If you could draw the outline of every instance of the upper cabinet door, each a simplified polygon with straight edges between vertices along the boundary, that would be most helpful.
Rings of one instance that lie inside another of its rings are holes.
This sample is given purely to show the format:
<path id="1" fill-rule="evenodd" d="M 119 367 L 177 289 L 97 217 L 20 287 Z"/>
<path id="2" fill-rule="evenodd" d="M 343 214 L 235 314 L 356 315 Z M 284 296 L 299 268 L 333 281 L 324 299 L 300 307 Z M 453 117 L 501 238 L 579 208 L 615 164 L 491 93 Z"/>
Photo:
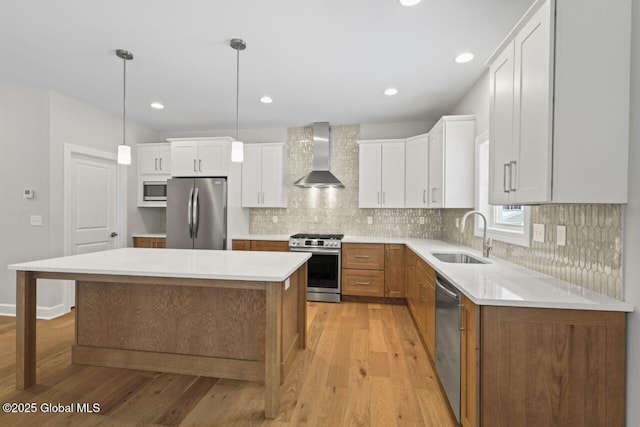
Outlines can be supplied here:
<path id="1" fill-rule="evenodd" d="M 163 174 L 167 174 L 167 175 L 171 173 L 171 144 L 167 143 L 159 146 L 158 151 L 158 167 L 159 171 Z"/>
<path id="2" fill-rule="evenodd" d="M 242 207 L 260 207 L 262 198 L 261 178 L 262 174 L 262 151 L 259 144 L 244 144 L 244 160 L 242 166 Z"/>
<path id="3" fill-rule="evenodd" d="M 164 173 L 159 170 L 159 159 L 158 148 L 155 144 L 153 145 L 138 145 L 137 149 L 138 151 L 138 166 L 140 174 L 159 174 Z"/>
<path id="4" fill-rule="evenodd" d="M 428 133 L 405 140 L 405 207 L 410 208 L 427 208 L 428 206 L 428 158 Z"/>
<path id="5" fill-rule="evenodd" d="M 284 194 L 286 190 L 284 183 L 285 180 L 283 163 L 284 153 L 284 144 L 274 145 L 270 144 L 262 147 L 261 173 L 262 191 L 262 207 L 286 207 L 286 199 Z"/>
<path id="6" fill-rule="evenodd" d="M 227 176 L 228 170 L 228 163 L 230 160 L 228 149 L 229 142 L 225 141 L 199 141 L 199 148 L 198 171 L 200 175 L 207 176 Z"/>
<path id="7" fill-rule="evenodd" d="M 444 147 L 444 122 L 440 121 L 431 131 L 429 135 L 429 147 L 428 154 L 429 166 L 428 170 L 429 176 L 429 189 L 428 193 L 429 203 L 429 208 L 439 208 L 444 207 L 444 158 L 445 154 Z"/>
<path id="8" fill-rule="evenodd" d="M 387 208 L 404 208 L 405 196 L 405 143 L 392 142 L 394 143 L 382 143 L 382 150 L 381 187 L 381 206 Z"/>
<path id="9" fill-rule="evenodd" d="M 176 177 L 183 176 L 194 176 L 198 174 L 198 142 L 194 140 L 187 141 L 171 141 L 171 175 Z"/>
<path id="10" fill-rule="evenodd" d="M 382 162 L 382 151 L 380 143 L 359 143 L 359 208 L 376 208 L 381 206 L 382 200 L 381 178 Z"/>
<path id="11" fill-rule="evenodd" d="M 515 57 L 514 128 L 516 132 L 515 152 L 510 167 L 512 186 L 515 190 L 515 199 L 521 203 L 551 201 L 552 145 L 552 117 L 553 109 L 552 64 L 553 52 L 551 28 L 551 2 L 547 1 L 531 18 L 515 37 Z"/>
<path id="12" fill-rule="evenodd" d="M 490 141 L 489 145 L 490 155 L 489 184 L 489 203 L 496 205 L 510 204 L 510 193 L 512 186 L 511 177 L 509 173 L 511 166 L 510 162 L 515 158 L 513 117 L 514 111 L 514 43 L 511 43 L 497 58 L 490 68 Z"/>

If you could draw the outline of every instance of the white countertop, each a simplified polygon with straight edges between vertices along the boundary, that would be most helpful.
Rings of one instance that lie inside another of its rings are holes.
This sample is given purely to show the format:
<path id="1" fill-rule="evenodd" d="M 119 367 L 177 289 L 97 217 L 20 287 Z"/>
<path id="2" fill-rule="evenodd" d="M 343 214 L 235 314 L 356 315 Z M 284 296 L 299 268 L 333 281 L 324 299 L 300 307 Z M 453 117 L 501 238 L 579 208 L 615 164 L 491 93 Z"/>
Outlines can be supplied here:
<path id="1" fill-rule="evenodd" d="M 148 233 L 144 234 L 134 234 L 130 237 L 150 238 L 166 238 L 166 233 Z"/>
<path id="2" fill-rule="evenodd" d="M 426 262 L 476 304 L 481 305 L 568 309 L 633 312 L 635 306 L 553 277 L 495 257 L 483 258 L 482 253 L 469 247 L 436 240 L 401 237 L 347 236 L 341 242 L 346 243 L 404 244 Z M 462 252 L 489 262 L 488 264 L 462 264 L 446 263 L 434 257 L 431 252 Z M 256 239 L 255 235 L 247 235 L 244 239 Z"/>
<path id="3" fill-rule="evenodd" d="M 233 251 L 174 249 L 125 248 L 114 250 L 14 264 L 7 267 L 12 270 L 96 274 L 209 279 L 259 281 L 270 281 L 279 282 L 285 280 L 312 256 L 308 253 Z"/>

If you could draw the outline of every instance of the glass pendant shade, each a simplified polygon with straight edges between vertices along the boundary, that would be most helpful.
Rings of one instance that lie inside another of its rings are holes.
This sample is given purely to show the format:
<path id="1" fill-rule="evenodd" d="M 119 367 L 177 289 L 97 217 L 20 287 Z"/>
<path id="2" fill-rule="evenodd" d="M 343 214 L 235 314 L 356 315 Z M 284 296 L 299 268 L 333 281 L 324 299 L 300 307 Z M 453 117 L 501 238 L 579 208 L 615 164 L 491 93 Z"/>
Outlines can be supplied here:
<path id="1" fill-rule="evenodd" d="M 232 162 L 242 163 L 243 162 L 244 154 L 243 146 L 244 146 L 243 142 L 237 141 L 232 141 L 231 148 L 231 158 Z"/>
<path id="2" fill-rule="evenodd" d="M 118 150 L 117 163 L 123 165 L 130 165 L 131 163 L 131 147 L 126 145 L 118 145 Z"/>

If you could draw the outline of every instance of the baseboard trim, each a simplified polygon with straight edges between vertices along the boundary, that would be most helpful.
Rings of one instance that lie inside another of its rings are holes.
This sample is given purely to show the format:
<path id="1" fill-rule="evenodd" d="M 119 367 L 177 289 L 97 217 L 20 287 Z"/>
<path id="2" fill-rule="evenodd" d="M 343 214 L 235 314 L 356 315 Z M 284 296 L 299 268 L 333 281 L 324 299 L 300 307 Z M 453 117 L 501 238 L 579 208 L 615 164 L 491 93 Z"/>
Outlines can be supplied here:
<path id="1" fill-rule="evenodd" d="M 50 320 L 62 316 L 70 311 L 66 310 L 64 304 L 60 304 L 50 307 L 37 307 L 36 315 L 37 319 L 46 320 Z M 0 316 L 4 316 L 15 317 L 16 313 L 16 308 L 15 304 L 0 304 Z"/>

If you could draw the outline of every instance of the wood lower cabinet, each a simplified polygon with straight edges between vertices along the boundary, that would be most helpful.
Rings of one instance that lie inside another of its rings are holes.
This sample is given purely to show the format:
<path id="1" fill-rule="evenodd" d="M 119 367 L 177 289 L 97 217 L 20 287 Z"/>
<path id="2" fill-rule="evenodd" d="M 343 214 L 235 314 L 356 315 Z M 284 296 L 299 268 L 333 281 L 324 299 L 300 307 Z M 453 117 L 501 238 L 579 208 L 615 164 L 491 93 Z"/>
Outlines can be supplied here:
<path id="1" fill-rule="evenodd" d="M 410 310 L 426 348 L 433 361 L 435 355 L 435 271 L 429 264 L 418 258 L 416 254 L 407 248 L 406 267 L 407 299 Z"/>
<path id="2" fill-rule="evenodd" d="M 401 244 L 386 244 L 385 249 L 384 282 L 385 286 L 384 291 L 384 296 L 396 298 L 406 298 L 405 267 L 405 245 Z"/>
<path id="3" fill-rule="evenodd" d="M 384 270 L 385 267 L 384 250 L 384 244 L 371 244 L 349 243 L 344 243 L 342 246 L 342 269 Z"/>
<path id="4" fill-rule="evenodd" d="M 232 250 L 257 251 L 265 251 L 288 252 L 289 248 L 288 241 L 257 240 L 243 240 L 233 239 L 232 242 Z"/>
<path id="5" fill-rule="evenodd" d="M 480 315 L 479 307 L 462 294 L 461 306 L 462 325 L 461 338 L 461 393 L 460 424 L 464 427 L 478 426 L 479 400 L 479 375 L 480 346 L 478 330 Z"/>
<path id="6" fill-rule="evenodd" d="M 133 246 L 136 248 L 166 248 L 166 238 L 156 237 L 133 237 Z"/>
<path id="7" fill-rule="evenodd" d="M 342 279 L 342 294 L 347 295 L 358 296 L 385 297 L 385 275 L 384 271 L 374 270 L 361 270 L 348 269 L 343 270 Z"/>

